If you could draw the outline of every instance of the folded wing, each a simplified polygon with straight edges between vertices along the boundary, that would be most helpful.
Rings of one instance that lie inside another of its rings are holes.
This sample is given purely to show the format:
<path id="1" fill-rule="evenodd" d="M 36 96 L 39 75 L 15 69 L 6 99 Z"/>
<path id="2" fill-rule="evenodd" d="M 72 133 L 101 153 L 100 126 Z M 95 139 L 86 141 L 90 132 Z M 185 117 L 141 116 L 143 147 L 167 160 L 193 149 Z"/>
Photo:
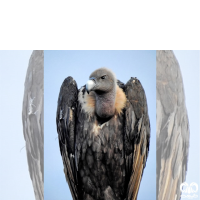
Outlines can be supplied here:
<path id="1" fill-rule="evenodd" d="M 73 199 L 78 200 L 77 179 L 77 171 L 75 165 L 75 152 L 74 148 L 75 142 L 75 117 L 77 100 L 78 92 L 77 85 L 75 81 L 72 77 L 67 77 L 64 81 L 61 87 L 58 99 L 57 112 L 56 121 L 57 125 L 57 129 L 59 141 L 60 151 L 63 161 L 65 175 L 70 188 L 71 192 L 73 196 Z"/>
<path id="2" fill-rule="evenodd" d="M 128 184 L 127 195 L 126 200 L 133 200 L 137 199 L 138 192 L 141 180 L 146 163 L 147 158 L 149 150 L 150 128 L 150 124 L 149 120 L 147 104 L 146 97 L 144 90 L 140 82 L 137 78 L 131 78 L 125 86 L 125 92 L 128 100 L 126 109 L 125 114 L 125 148 L 126 170 L 126 175 L 127 179 L 126 183 Z"/>

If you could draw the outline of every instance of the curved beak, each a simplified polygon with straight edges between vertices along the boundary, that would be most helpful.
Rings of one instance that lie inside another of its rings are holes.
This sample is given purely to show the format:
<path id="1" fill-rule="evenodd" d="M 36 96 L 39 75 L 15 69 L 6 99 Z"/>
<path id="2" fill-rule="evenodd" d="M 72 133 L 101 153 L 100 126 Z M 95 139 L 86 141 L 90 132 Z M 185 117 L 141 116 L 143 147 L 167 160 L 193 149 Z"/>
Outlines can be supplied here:
<path id="1" fill-rule="evenodd" d="M 87 81 L 86 88 L 88 95 L 89 93 L 89 92 L 93 90 L 94 86 L 96 85 L 96 81 L 94 77 L 92 77 Z"/>

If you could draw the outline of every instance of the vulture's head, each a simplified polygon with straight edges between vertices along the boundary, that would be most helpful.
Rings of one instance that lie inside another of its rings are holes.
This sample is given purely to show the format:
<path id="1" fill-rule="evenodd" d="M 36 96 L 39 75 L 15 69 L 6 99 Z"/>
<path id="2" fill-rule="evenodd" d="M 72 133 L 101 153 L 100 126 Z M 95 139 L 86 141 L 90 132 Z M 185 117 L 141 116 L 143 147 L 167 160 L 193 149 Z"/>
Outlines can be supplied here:
<path id="1" fill-rule="evenodd" d="M 115 109 L 116 91 L 116 86 L 117 84 L 116 79 L 114 73 L 110 70 L 106 68 L 101 68 L 96 70 L 91 74 L 87 83 L 86 86 L 87 93 L 93 92 L 93 93 L 95 97 L 95 113 L 98 115 L 96 116 L 105 119 L 111 118 L 115 113 Z"/>
<path id="2" fill-rule="evenodd" d="M 95 91 L 95 93 L 99 94 L 108 93 L 114 91 L 116 88 L 116 79 L 114 73 L 110 70 L 106 68 L 100 68 L 96 70 L 90 75 L 90 76 L 88 81 L 86 85 L 86 89 L 88 93 L 91 91 Z"/>

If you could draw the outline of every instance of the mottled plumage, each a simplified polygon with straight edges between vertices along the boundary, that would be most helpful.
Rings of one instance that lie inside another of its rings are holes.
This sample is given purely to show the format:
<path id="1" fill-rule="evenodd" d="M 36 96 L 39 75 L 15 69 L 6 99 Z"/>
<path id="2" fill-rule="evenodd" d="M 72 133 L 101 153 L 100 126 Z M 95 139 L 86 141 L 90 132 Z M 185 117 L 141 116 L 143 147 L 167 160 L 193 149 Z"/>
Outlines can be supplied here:
<path id="1" fill-rule="evenodd" d="M 137 199 L 138 191 L 149 150 L 150 128 L 146 98 L 144 90 L 140 82 L 137 78 L 131 78 L 126 85 L 116 79 L 113 73 L 109 70 L 105 68 L 100 68 L 91 74 L 90 79 L 87 84 L 78 91 L 76 81 L 71 77 L 66 78 L 61 87 L 58 102 L 57 115 L 56 119 L 61 155 L 63 160 L 65 175 L 71 191 L 73 199 L 86 200 L 108 200 Z"/>

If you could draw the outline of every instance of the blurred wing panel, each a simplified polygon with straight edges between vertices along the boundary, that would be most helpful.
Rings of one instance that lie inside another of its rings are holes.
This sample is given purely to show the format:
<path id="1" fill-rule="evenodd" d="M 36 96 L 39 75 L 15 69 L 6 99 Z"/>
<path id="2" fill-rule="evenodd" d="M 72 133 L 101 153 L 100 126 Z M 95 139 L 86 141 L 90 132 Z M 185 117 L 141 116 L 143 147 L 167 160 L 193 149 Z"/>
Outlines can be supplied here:
<path id="1" fill-rule="evenodd" d="M 185 179 L 187 168 L 188 155 L 189 143 L 189 125 L 186 107 L 185 104 L 185 97 L 182 77 L 179 65 L 173 51 L 157 51 L 157 131 L 156 135 L 157 141 L 157 199 L 159 200 L 180 199 L 180 184 L 185 181 Z"/>
<path id="2" fill-rule="evenodd" d="M 24 92 L 23 106 L 22 115 L 23 128 L 24 138 L 26 142 L 27 159 L 29 168 L 29 171 L 33 186 L 36 200 L 43 200 L 44 198 L 43 192 L 44 178 L 44 156 L 43 158 L 44 150 L 44 108 L 43 99 L 44 101 L 43 94 L 44 90 L 43 86 L 44 78 L 44 56 L 43 51 L 33 51 L 33 52 L 29 61 L 29 65 L 27 71 L 26 78 L 24 86 L 25 87 Z"/>

